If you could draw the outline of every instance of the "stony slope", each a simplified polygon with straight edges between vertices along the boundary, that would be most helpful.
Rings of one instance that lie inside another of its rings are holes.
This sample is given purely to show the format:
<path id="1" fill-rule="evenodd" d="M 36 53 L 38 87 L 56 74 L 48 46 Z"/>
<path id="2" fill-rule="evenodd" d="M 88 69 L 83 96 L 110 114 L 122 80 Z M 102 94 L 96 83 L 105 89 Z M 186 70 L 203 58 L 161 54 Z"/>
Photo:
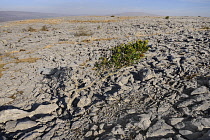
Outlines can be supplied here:
<path id="1" fill-rule="evenodd" d="M 210 103 L 210 30 L 201 28 L 206 27 L 210 27 L 210 18 L 200 17 L 172 17 L 168 20 L 161 17 L 72 17 L 70 18 L 20 21 L 3 23 L 0 24 L 1 37 L 0 46 L 1 73 L 0 102 L 0 128 L 1 138 L 7 139 L 102 139 L 171 140 L 191 140 L 195 139 L 206 140 L 210 138 L 210 114 L 209 109 Z M 129 67 L 123 68 L 118 71 L 101 75 L 94 70 L 94 64 L 100 57 L 102 53 L 109 53 L 108 49 L 119 44 L 128 42 L 138 39 L 149 40 L 150 49 L 139 63 Z"/>

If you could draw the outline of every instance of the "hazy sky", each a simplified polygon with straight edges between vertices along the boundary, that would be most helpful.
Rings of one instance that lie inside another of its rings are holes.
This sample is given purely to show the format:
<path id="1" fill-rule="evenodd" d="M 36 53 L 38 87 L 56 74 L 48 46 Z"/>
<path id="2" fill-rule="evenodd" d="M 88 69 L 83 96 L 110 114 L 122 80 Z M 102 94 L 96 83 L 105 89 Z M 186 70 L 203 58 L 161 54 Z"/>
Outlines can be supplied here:
<path id="1" fill-rule="evenodd" d="M 0 11 L 23 11 L 42 12 L 57 13 L 61 13 L 73 15 L 78 14 L 91 14 L 95 15 L 100 14 L 112 14 L 126 12 L 143 12 L 160 15 L 179 16 L 210 16 L 210 0 L 0 0 Z"/>

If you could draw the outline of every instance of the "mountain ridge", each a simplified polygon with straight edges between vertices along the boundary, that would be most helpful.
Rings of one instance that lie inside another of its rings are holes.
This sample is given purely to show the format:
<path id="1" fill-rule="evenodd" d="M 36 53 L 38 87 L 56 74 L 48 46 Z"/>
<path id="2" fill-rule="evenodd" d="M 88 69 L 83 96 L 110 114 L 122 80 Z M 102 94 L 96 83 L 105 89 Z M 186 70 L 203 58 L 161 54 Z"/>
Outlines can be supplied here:
<path id="1" fill-rule="evenodd" d="M 126 12 L 122 13 L 114 14 L 111 15 L 118 16 L 159 16 L 161 15 L 157 15 L 143 12 Z"/>

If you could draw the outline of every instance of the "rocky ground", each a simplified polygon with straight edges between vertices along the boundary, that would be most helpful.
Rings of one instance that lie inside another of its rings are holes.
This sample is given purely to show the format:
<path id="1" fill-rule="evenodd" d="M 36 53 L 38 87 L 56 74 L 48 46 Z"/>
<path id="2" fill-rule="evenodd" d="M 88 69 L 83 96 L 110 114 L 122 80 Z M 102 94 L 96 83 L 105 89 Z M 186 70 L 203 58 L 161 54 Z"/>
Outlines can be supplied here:
<path id="1" fill-rule="evenodd" d="M 79 139 L 90 140 L 122 140 L 194 140 L 210 140 L 210 22 L 210 18 L 202 17 L 171 17 L 167 20 L 163 17 L 64 17 L 66 18 L 31 20 L 0 23 L 0 139 L 49 140 Z M 120 44 L 130 42 L 138 39 L 148 40 L 150 48 L 145 57 L 138 63 L 132 66 L 123 68 L 118 71 L 102 74 L 94 70 L 94 65 L 104 53 L 109 53 L 108 49 Z"/>

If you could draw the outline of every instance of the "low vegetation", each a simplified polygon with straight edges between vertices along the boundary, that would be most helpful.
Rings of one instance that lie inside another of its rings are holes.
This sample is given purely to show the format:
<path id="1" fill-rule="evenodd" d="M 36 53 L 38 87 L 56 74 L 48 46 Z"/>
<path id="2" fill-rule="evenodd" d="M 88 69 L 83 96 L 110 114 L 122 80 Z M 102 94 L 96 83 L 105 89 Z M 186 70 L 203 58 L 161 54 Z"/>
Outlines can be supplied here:
<path id="1" fill-rule="evenodd" d="M 47 26 L 46 25 L 42 26 L 43 27 L 39 30 L 44 31 L 49 31 Z"/>
<path id="2" fill-rule="evenodd" d="M 94 34 L 89 30 L 85 29 L 85 27 L 79 27 L 78 31 L 73 35 L 77 37 L 80 36 L 90 36 Z"/>
<path id="3" fill-rule="evenodd" d="M 166 16 L 165 19 L 169 19 L 169 16 Z"/>
<path id="4" fill-rule="evenodd" d="M 32 32 L 36 32 L 37 30 L 31 27 L 30 27 L 25 31 Z"/>
<path id="5" fill-rule="evenodd" d="M 202 27 L 201 29 L 209 30 L 210 28 L 210 27 Z"/>
<path id="6" fill-rule="evenodd" d="M 24 32 L 32 32 L 45 31 L 49 31 L 48 27 L 45 25 L 40 28 L 42 29 L 36 29 L 32 27 L 28 27 L 28 29 L 23 29 Z"/>
<path id="7" fill-rule="evenodd" d="M 3 63 L 5 64 L 0 64 L 0 78 L 1 78 L 3 74 L 2 73 L 2 72 L 7 70 L 8 69 L 3 67 L 7 64 Z"/>
<path id="8" fill-rule="evenodd" d="M 19 63 L 27 63 L 25 62 L 30 63 L 34 63 L 41 58 L 29 58 L 19 59 L 14 56 L 9 54 L 9 53 L 6 54 L 1 56 L 0 58 L 0 62 L 1 62 L 4 57 L 8 57 L 16 59 L 10 62 L 4 63 L 0 63 L 0 78 L 4 75 L 3 74 L 2 72 L 7 70 L 10 68 L 5 68 L 4 66 L 8 64 L 14 63 L 18 64 Z"/>
<path id="9" fill-rule="evenodd" d="M 103 72 L 109 70 L 116 70 L 126 66 L 129 66 L 136 63 L 137 62 L 143 57 L 144 57 L 144 53 L 149 50 L 148 42 L 147 40 L 143 41 L 142 40 L 138 40 L 138 41 L 127 43 L 129 44 L 123 44 L 113 47 L 115 48 L 110 49 L 111 54 L 108 56 L 101 57 L 98 62 L 95 63 L 95 65 L 96 69 Z"/>

